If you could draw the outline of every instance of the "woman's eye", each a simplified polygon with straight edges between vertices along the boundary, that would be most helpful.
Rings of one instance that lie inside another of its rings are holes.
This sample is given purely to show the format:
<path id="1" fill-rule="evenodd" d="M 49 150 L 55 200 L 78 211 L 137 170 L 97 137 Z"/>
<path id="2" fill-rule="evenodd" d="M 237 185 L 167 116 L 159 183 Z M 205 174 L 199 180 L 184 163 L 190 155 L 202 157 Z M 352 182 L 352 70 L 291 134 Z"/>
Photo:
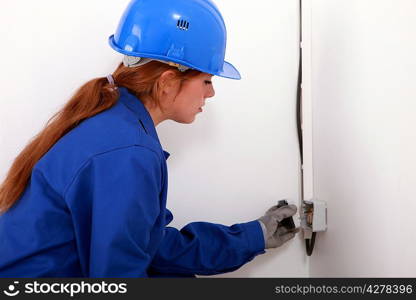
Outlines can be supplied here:
<path id="1" fill-rule="evenodd" d="M 205 84 L 212 84 L 212 82 L 208 80 L 205 80 Z"/>

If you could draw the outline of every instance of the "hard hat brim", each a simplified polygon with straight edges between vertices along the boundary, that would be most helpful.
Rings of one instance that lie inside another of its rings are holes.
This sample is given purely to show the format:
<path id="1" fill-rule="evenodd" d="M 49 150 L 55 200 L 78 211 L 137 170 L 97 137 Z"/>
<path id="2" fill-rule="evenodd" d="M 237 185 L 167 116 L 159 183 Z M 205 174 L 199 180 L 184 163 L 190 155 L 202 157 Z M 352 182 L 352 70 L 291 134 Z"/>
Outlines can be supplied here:
<path id="1" fill-rule="evenodd" d="M 164 56 L 146 53 L 136 53 L 120 48 L 116 43 L 114 39 L 114 35 L 111 35 L 108 39 L 109 45 L 115 50 L 120 53 L 131 56 L 135 56 L 161 60 L 174 62 L 206 73 L 226 78 L 239 80 L 241 77 L 239 72 L 231 63 L 224 61 L 223 67 L 223 71 L 214 72 L 210 70 L 201 69 L 185 61 L 184 61 L 170 57 L 166 57 Z"/>
<path id="2" fill-rule="evenodd" d="M 231 63 L 224 61 L 223 70 L 222 72 L 218 72 L 218 74 L 215 74 L 215 75 L 226 78 L 240 80 L 241 78 L 241 76 L 239 72 Z"/>

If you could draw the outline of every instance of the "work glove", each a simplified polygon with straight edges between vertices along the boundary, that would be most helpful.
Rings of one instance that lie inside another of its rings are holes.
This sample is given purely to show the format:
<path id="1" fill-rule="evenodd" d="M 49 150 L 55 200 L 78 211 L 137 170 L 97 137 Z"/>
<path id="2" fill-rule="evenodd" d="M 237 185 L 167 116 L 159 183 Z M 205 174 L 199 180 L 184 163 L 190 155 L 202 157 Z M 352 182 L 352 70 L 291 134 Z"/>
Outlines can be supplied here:
<path id="1" fill-rule="evenodd" d="M 280 223 L 284 219 L 293 216 L 297 211 L 297 206 L 292 204 L 284 206 L 281 207 L 273 206 L 268 210 L 266 211 L 265 215 L 258 219 L 262 227 L 265 243 L 265 249 L 279 247 L 289 240 L 293 238 L 300 229 L 296 228 L 291 229 L 287 228 Z"/>

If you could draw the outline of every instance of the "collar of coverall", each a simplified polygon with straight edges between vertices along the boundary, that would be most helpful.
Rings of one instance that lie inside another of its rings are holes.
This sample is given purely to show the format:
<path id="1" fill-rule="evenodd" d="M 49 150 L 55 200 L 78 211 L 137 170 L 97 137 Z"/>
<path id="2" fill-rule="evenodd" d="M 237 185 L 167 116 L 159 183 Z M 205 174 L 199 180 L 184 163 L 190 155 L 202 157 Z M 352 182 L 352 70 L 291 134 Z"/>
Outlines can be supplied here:
<path id="1" fill-rule="evenodd" d="M 159 140 L 157 132 L 150 114 L 140 99 L 135 96 L 134 94 L 130 93 L 128 89 L 124 87 L 119 87 L 120 96 L 120 100 L 136 115 L 140 122 L 147 134 L 151 136 L 157 143 L 162 150 L 166 160 L 171 154 L 163 150 Z"/>

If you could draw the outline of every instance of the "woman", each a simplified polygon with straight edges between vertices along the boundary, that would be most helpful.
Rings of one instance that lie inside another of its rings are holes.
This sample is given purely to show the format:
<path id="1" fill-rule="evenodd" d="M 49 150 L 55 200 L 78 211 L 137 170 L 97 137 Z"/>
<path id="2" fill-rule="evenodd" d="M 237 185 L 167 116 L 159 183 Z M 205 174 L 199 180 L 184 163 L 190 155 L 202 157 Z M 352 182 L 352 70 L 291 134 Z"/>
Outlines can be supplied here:
<path id="1" fill-rule="evenodd" d="M 166 207 L 167 189 L 167 173 L 166 160 L 169 154 L 162 149 L 155 127 L 167 119 L 182 123 L 192 123 L 207 99 L 215 95 L 211 80 L 214 75 L 236 79 L 240 78 L 238 71 L 230 64 L 224 61 L 226 33 L 222 17 L 214 4 L 207 0 L 179 0 L 174 2 L 165 0 L 132 0 L 126 10 L 115 33 L 109 40 L 112 47 L 126 56 L 112 75 L 91 80 L 81 87 L 64 107 L 48 123 L 45 129 L 37 135 L 15 160 L 0 188 L 0 277 L 195 277 L 195 274 L 208 275 L 233 271 L 260 254 L 267 248 L 278 247 L 298 233 L 281 225 L 282 220 L 297 213 L 295 204 L 279 208 L 273 206 L 258 220 L 227 226 L 205 222 L 192 222 L 180 230 L 167 226 L 174 218 Z"/>

